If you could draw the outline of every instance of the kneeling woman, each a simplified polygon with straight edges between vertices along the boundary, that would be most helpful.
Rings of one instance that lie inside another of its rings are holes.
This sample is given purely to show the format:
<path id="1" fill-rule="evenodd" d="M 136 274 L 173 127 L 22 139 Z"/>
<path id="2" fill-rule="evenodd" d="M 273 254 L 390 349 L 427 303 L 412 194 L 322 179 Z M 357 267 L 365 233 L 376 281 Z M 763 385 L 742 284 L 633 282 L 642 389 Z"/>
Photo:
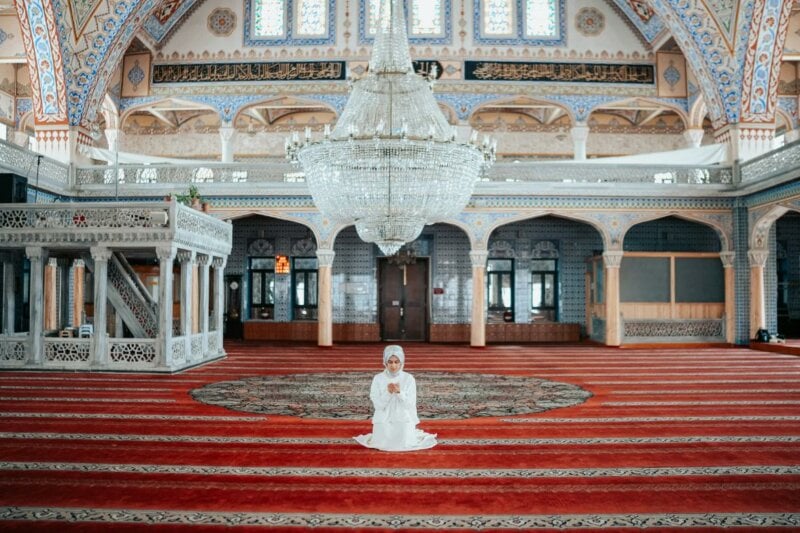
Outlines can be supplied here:
<path id="1" fill-rule="evenodd" d="M 384 370 L 373 378 L 370 394 L 374 409 L 372 433 L 355 437 L 356 441 L 367 447 L 388 451 L 409 451 L 431 448 L 437 444 L 435 434 L 429 434 L 415 427 L 419 422 L 416 403 L 416 383 L 413 376 L 403 371 L 404 361 L 404 352 L 399 345 L 390 345 L 385 348 L 383 356 Z"/>

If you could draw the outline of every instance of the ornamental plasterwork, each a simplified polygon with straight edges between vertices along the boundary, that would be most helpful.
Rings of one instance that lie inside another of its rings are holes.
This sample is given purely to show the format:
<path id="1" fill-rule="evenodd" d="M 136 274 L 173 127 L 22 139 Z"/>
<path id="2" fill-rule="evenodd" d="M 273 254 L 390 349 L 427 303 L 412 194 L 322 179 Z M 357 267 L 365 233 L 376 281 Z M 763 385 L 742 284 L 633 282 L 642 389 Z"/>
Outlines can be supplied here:
<path id="1" fill-rule="evenodd" d="M 678 211 L 648 211 L 620 215 L 624 225 L 621 234 L 622 239 L 632 227 L 642 223 L 667 217 L 672 216 L 682 219 L 706 225 L 715 230 L 720 239 L 721 250 L 725 251 L 733 249 L 733 220 L 731 212 L 724 212 Z"/>
<path id="2" fill-rule="evenodd" d="M 495 229 L 514 219 L 521 217 L 519 212 L 496 213 L 478 212 L 462 212 L 457 219 L 461 228 L 465 230 L 470 239 L 471 244 L 473 248 L 477 248 L 486 247 L 487 238 L 491 233 Z"/>
<path id="3" fill-rule="evenodd" d="M 749 243 L 750 249 L 766 249 L 768 245 L 769 234 L 776 220 L 782 216 L 789 210 L 800 212 L 800 198 L 793 198 L 795 199 L 748 209 L 748 225 L 750 229 Z"/>
<path id="4" fill-rule="evenodd" d="M 751 36 L 744 44 L 746 51 L 746 58 L 742 84 L 741 105 L 741 122 L 771 122 L 774 117 L 777 93 L 777 88 L 782 58 L 780 53 L 775 53 L 776 45 L 785 41 L 789 18 L 793 3 L 789 1 L 779 2 L 769 2 L 763 0 L 756 2 L 755 13 L 752 19 L 754 23 Z M 771 62 L 766 62 L 763 58 L 770 58 Z"/>

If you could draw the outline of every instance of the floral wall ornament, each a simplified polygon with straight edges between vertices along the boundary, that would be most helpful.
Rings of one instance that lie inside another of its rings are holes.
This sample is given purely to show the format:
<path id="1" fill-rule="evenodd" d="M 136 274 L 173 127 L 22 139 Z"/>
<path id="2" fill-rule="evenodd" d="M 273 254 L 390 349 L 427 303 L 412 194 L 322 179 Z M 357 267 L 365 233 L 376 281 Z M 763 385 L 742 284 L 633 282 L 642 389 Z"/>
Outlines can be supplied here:
<path id="1" fill-rule="evenodd" d="M 136 91 L 137 90 L 139 85 L 145 78 L 145 74 L 143 70 L 140 65 L 139 60 L 135 60 L 133 68 L 130 69 L 127 74 L 127 78 L 131 83 Z"/>
<path id="2" fill-rule="evenodd" d="M 236 15 L 231 9 L 225 8 L 215 8 L 209 15 L 207 21 L 207 25 L 210 32 L 214 35 L 222 37 L 229 36 L 235 30 L 237 23 L 237 19 Z"/>
<path id="3" fill-rule="evenodd" d="M 600 34 L 604 30 L 605 24 L 605 18 L 602 12 L 595 8 L 591 7 L 580 8 L 576 16 L 576 27 L 583 35 L 590 36 L 595 36 Z"/>

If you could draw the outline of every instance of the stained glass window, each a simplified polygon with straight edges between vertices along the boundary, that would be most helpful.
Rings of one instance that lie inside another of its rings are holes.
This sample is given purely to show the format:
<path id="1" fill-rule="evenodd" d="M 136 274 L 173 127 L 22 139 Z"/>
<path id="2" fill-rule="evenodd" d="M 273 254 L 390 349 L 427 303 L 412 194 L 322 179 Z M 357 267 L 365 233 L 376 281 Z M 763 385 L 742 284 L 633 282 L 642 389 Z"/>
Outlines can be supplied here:
<path id="1" fill-rule="evenodd" d="M 254 12 L 254 32 L 257 37 L 280 38 L 285 36 L 285 0 L 254 0 L 253 6 Z"/>
<path id="2" fill-rule="evenodd" d="M 526 4 L 525 21 L 525 37 L 549 37 L 558 35 L 557 10 L 556 0 L 527 0 Z"/>
<path id="3" fill-rule="evenodd" d="M 483 5 L 483 32 L 485 35 L 498 36 L 510 36 L 514 34 L 514 12 L 516 9 L 516 0 L 484 0 Z"/>
<path id="4" fill-rule="evenodd" d="M 327 0 L 295 0 L 297 8 L 297 36 L 314 36 L 327 34 Z"/>
<path id="5" fill-rule="evenodd" d="M 413 0 L 411 4 L 412 9 L 411 16 L 411 33 L 414 35 L 439 35 L 443 33 L 442 14 L 442 4 L 441 0 Z"/>

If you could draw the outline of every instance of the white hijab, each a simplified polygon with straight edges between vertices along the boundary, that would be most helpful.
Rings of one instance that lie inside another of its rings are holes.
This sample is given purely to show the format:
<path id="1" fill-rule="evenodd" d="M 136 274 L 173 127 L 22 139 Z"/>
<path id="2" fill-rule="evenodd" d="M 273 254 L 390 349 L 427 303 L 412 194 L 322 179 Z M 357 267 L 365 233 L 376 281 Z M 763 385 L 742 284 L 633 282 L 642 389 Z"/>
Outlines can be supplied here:
<path id="1" fill-rule="evenodd" d="M 389 345 L 384 349 L 383 356 L 383 362 L 386 372 L 389 377 L 397 377 L 402 372 L 404 365 L 404 361 L 405 357 L 404 352 L 401 346 L 397 345 Z M 401 366 L 397 373 L 393 374 L 390 372 L 387 366 L 389 358 L 395 355 L 400 361 Z"/>

